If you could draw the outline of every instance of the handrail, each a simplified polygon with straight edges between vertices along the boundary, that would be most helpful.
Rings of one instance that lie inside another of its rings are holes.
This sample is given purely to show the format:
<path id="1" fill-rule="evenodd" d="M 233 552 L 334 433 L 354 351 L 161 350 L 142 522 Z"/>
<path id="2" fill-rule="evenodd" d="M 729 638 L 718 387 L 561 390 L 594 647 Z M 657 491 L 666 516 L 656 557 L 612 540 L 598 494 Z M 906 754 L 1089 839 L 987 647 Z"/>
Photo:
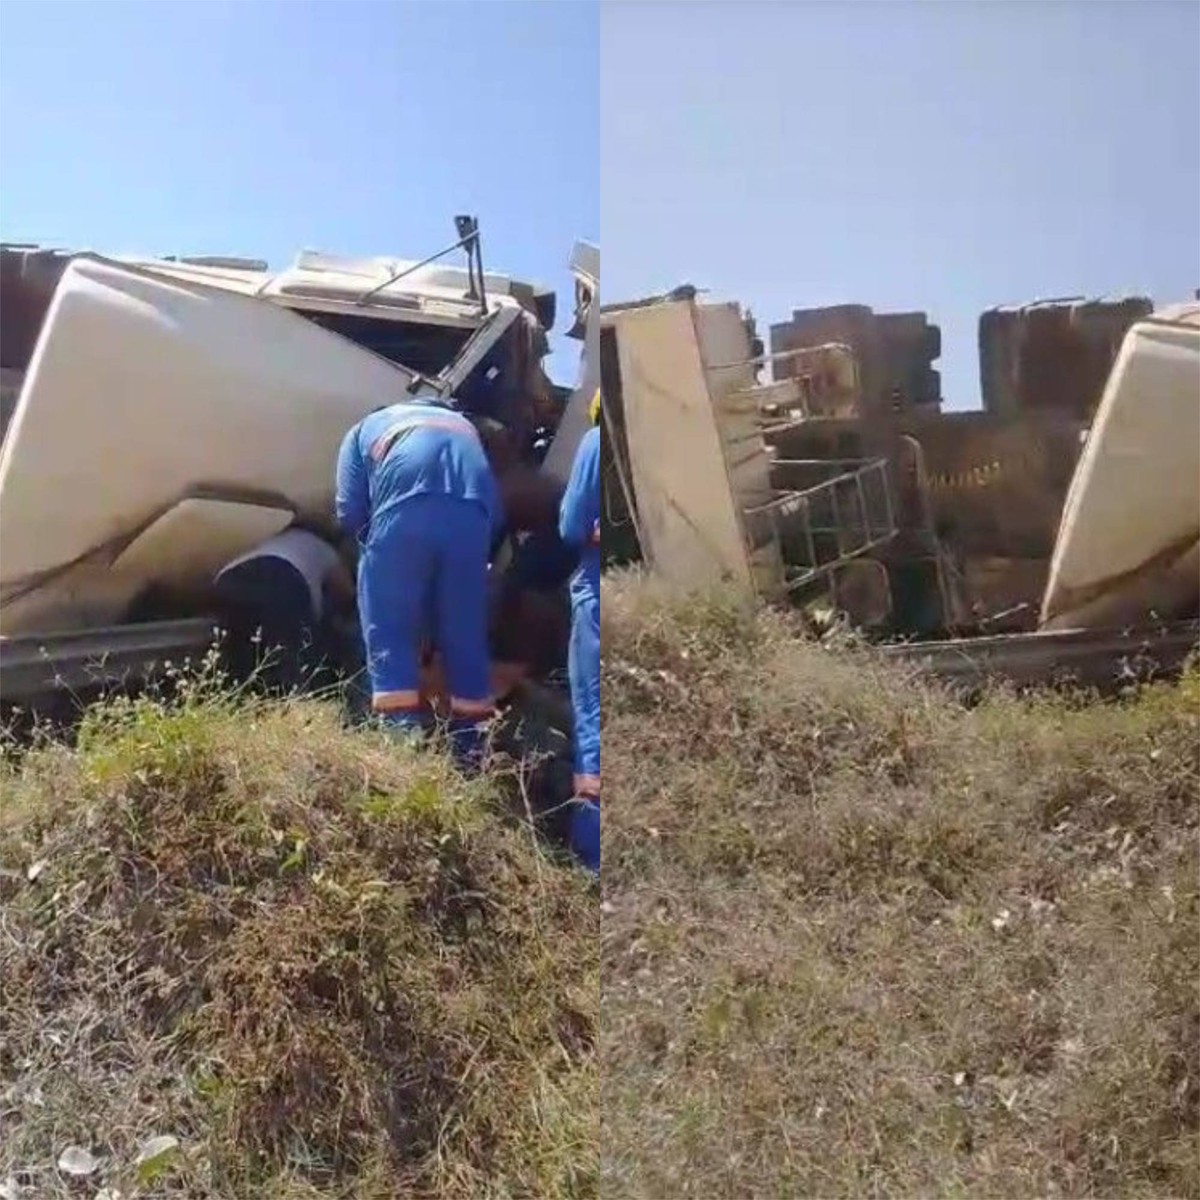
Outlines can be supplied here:
<path id="1" fill-rule="evenodd" d="M 767 517 L 775 521 L 777 530 L 780 519 L 796 517 L 807 554 L 807 563 L 793 564 L 786 584 L 788 591 L 794 591 L 829 573 L 845 563 L 862 556 L 890 541 L 897 533 L 886 459 L 878 458 L 806 489 L 783 491 L 765 503 L 745 509 L 747 517 Z M 817 525 L 813 519 L 813 504 L 827 495 L 832 515 L 832 525 Z M 822 561 L 816 539 L 821 535 L 833 535 L 837 553 L 832 558 Z M 878 478 L 883 510 L 881 518 L 867 494 L 868 478 Z M 859 521 L 844 513 L 842 500 L 847 489 L 853 491 L 851 507 L 857 510 Z M 852 544 L 846 537 L 850 529 L 861 529 L 862 539 Z"/>

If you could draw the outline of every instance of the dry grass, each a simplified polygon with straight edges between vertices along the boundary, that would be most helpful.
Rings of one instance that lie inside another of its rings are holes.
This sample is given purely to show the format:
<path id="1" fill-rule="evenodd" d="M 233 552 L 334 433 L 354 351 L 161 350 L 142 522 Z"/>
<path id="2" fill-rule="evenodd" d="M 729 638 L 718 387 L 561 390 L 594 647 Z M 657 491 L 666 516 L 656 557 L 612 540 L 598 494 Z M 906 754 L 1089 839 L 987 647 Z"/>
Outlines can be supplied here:
<path id="1" fill-rule="evenodd" d="M 108 1185 L 127 1197 L 395 1197 L 590 1197 L 598 1191 L 598 1087 L 594 1049 L 598 1003 L 598 916 L 595 892 L 579 874 L 544 860 L 528 831 L 503 816 L 495 782 L 462 783 L 440 756 L 399 749 L 374 732 L 347 734 L 322 704 L 236 704 L 201 689 L 170 706 L 147 702 L 99 708 L 87 720 L 74 749 L 46 744 L 0 778 L 0 1181 L 38 1198 L 81 1194 L 54 1166 L 64 1146 L 81 1145 L 102 1162 L 82 1193 Z M 159 1134 L 179 1138 L 180 1148 L 152 1186 L 136 1166 L 139 1147 Z"/>
<path id="2" fill-rule="evenodd" d="M 1198 909 L 1199 674 L 1110 704 L 997 696 L 968 712 L 940 692 L 850 651 L 828 652 L 769 616 L 747 624 L 718 602 L 672 606 L 647 586 L 618 580 L 604 592 L 605 900 L 602 934 L 602 1195 L 643 1200 L 864 1196 L 1200 1196 L 1200 913 Z"/>

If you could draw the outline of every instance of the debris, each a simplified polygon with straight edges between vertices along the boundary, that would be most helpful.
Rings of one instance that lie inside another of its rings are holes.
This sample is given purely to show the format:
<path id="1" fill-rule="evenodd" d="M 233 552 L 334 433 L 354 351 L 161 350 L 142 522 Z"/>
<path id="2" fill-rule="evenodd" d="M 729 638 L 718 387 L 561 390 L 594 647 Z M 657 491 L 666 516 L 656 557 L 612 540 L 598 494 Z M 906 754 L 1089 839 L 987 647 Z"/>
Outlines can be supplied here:
<path id="1" fill-rule="evenodd" d="M 1107 689 L 1119 685 L 1123 669 L 1137 679 L 1175 673 L 1197 641 L 1191 618 L 1197 596 L 1195 395 L 1200 384 L 1200 308 L 1191 304 L 1153 317 L 1150 300 L 984 313 L 980 333 L 986 412 L 941 412 L 938 329 L 921 313 L 880 313 L 855 305 L 801 311 L 771 329 L 771 352 L 765 356 L 752 319 L 738 304 L 658 299 L 604 308 L 601 323 L 621 361 L 639 361 L 638 373 L 615 379 L 607 413 L 610 512 L 601 539 L 613 564 L 643 558 L 667 583 L 691 590 L 715 585 L 779 604 L 835 628 L 847 621 L 879 640 L 906 639 L 888 651 L 966 685 L 997 678 L 1036 684 L 1068 678 Z M 1136 536 L 1114 543 L 1105 497 L 1126 493 L 1119 429 L 1136 428 L 1144 504 L 1137 506 Z M 1067 336 L 1042 342 L 1035 358 L 1058 384 L 1023 379 L 1015 365 L 1030 349 L 1012 340 L 1042 326 L 1046 316 L 1080 322 Z M 1082 446 L 1079 433 L 1090 423 L 1094 435 Z M 769 362 L 772 382 L 759 381 Z"/>
<path id="2" fill-rule="evenodd" d="M 61 1152 L 57 1161 L 57 1167 L 62 1173 L 75 1177 L 84 1177 L 93 1174 L 100 1169 L 100 1161 L 89 1151 L 83 1147 L 75 1145 L 70 1145 Z"/>

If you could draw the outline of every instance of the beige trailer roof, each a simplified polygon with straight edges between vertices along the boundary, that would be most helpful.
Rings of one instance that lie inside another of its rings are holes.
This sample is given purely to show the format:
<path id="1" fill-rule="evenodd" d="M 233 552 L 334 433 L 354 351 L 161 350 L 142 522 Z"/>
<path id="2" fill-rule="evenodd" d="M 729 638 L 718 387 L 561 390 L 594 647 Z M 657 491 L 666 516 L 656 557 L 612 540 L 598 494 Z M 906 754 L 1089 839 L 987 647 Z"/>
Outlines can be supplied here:
<path id="1" fill-rule="evenodd" d="M 181 561 L 151 529 L 180 504 L 188 531 L 187 573 L 215 571 L 228 555 L 278 520 L 265 507 L 329 521 L 337 451 L 346 429 L 371 408 L 409 396 L 414 375 L 281 307 L 236 292 L 95 257 L 78 257 L 69 264 L 53 299 L 0 460 L 0 634 L 82 627 L 119 620 L 124 606 L 148 581 L 177 584 Z M 224 504 L 188 503 L 199 499 L 243 502 L 237 513 Z M 120 558 L 135 538 L 149 536 L 136 553 Z"/>
<path id="2" fill-rule="evenodd" d="M 408 320 L 418 319 L 470 326 L 478 325 L 481 318 L 479 302 L 470 296 L 467 272 L 434 264 L 417 268 L 389 285 L 388 281 L 416 264 L 391 257 L 355 259 L 304 251 L 289 268 L 273 273 L 262 264 L 236 260 L 175 260 L 129 256 L 119 256 L 115 260 L 171 278 L 200 283 L 249 296 L 260 296 L 282 304 Z M 500 274 L 487 274 L 484 279 L 489 312 L 520 304 L 516 294 L 520 289 L 532 296 L 534 287 Z"/>

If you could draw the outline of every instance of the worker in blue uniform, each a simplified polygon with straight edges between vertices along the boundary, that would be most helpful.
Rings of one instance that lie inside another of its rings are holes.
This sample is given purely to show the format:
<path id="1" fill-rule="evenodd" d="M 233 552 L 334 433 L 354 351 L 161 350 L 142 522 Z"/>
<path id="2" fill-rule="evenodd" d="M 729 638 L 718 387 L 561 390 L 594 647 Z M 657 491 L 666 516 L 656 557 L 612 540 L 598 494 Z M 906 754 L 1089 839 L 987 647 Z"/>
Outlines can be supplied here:
<path id="1" fill-rule="evenodd" d="M 432 401 L 409 401 L 374 411 L 347 432 L 337 462 L 337 522 L 359 543 L 358 594 L 373 712 L 398 729 L 416 731 L 425 728 L 426 715 L 420 688 L 421 646 L 429 642 L 440 654 L 450 696 L 450 732 L 455 756 L 467 770 L 479 766 L 486 722 L 493 714 L 487 632 L 489 552 L 501 519 L 497 485 L 480 434 L 469 419 L 448 406 Z"/>
<path id="2" fill-rule="evenodd" d="M 580 551 L 579 564 L 571 579 L 572 625 L 569 652 L 569 672 L 574 719 L 575 773 L 568 837 L 572 851 L 589 870 L 598 875 L 600 866 L 600 438 L 599 426 L 600 398 L 599 390 L 592 403 L 592 428 L 582 437 L 560 509 L 560 533 L 563 540 Z"/>

